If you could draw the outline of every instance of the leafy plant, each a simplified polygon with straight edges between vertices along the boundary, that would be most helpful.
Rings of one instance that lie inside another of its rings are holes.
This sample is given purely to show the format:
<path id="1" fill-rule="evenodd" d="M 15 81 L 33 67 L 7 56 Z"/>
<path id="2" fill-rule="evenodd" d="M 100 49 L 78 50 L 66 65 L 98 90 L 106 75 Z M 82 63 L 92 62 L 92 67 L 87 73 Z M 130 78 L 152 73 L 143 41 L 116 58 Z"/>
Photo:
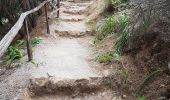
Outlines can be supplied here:
<path id="1" fill-rule="evenodd" d="M 7 65 L 11 65 L 9 64 L 13 63 L 14 60 L 19 59 L 22 57 L 23 57 L 23 52 L 17 48 L 13 46 L 11 46 L 8 48 L 8 52 L 9 58 L 6 62 Z"/>
<path id="2" fill-rule="evenodd" d="M 32 46 L 36 46 L 36 45 L 41 43 L 42 39 L 38 37 L 36 37 L 32 39 L 31 42 Z"/>
<path id="3" fill-rule="evenodd" d="M 20 48 L 24 43 L 24 41 L 22 40 L 17 40 L 15 44 L 14 45 L 9 47 L 8 50 L 8 55 L 9 57 L 7 61 L 6 62 L 7 65 L 11 65 L 9 64 L 13 63 L 14 60 L 19 59 L 23 57 L 23 53 L 20 49 Z"/>
<path id="4" fill-rule="evenodd" d="M 96 60 L 101 63 L 107 63 L 112 61 L 113 59 L 113 54 L 111 53 L 105 53 L 107 54 L 103 54 L 96 57 Z"/>
<path id="5" fill-rule="evenodd" d="M 139 95 L 138 100 L 145 100 L 144 97 L 145 96 L 140 96 Z"/>

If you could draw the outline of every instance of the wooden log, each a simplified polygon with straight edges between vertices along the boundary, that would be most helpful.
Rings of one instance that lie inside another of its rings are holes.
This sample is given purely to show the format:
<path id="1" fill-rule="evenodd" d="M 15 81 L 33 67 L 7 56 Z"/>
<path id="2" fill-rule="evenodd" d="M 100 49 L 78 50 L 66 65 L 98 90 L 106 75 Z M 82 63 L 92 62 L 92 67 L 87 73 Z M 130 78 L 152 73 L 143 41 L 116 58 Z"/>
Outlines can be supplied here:
<path id="1" fill-rule="evenodd" d="M 26 33 L 25 37 L 26 35 L 26 39 L 27 51 L 29 61 L 31 61 L 33 59 L 32 50 L 31 43 L 30 34 L 28 28 L 27 18 L 25 18 L 24 24 Z"/>
<path id="2" fill-rule="evenodd" d="M 45 5 L 45 11 L 46 21 L 47 29 L 47 33 L 50 34 L 50 32 L 48 20 L 48 15 L 47 6 L 47 2 Z"/>
<path id="3" fill-rule="evenodd" d="M 51 1 L 52 0 L 49 0 L 45 1 L 42 3 L 37 7 L 31 10 L 21 14 L 19 19 L 16 23 L 4 37 L 0 42 L 0 57 L 2 57 L 8 48 L 15 37 L 18 33 L 18 32 L 21 28 L 25 19 L 28 15 L 37 11 L 41 8 L 47 3 Z"/>

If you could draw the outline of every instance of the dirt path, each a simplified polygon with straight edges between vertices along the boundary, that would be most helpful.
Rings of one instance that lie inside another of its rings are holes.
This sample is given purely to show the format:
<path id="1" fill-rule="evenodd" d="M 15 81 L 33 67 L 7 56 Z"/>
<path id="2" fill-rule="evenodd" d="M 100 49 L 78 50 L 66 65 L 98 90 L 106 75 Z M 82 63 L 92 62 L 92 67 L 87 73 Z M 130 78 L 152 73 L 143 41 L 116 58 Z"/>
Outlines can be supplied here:
<path id="1" fill-rule="evenodd" d="M 47 77 L 47 73 L 48 74 L 51 76 L 55 77 L 60 80 L 67 79 L 79 79 L 91 77 L 98 77 L 99 75 L 93 70 L 92 69 L 88 62 L 88 57 L 90 57 L 89 52 L 87 47 L 83 47 L 80 43 L 78 39 L 60 38 L 56 40 L 55 38 L 43 38 L 43 43 L 42 43 L 37 47 L 35 48 L 34 53 L 34 62 L 38 64 L 39 64 L 35 70 L 34 69 L 33 76 L 36 77 Z"/>
<path id="2" fill-rule="evenodd" d="M 85 100 L 119 100 L 115 95 L 112 90 L 108 89 L 107 79 L 107 77 L 103 77 L 102 74 L 97 71 L 93 68 L 93 64 L 89 62 L 91 58 L 91 49 L 89 45 L 88 37 L 92 34 L 92 31 L 87 28 L 85 21 L 86 16 L 84 14 L 86 9 L 91 2 L 87 1 L 83 3 L 75 3 L 66 1 L 62 1 L 61 11 L 61 15 L 59 19 L 54 19 L 50 25 L 51 35 L 47 36 L 42 36 L 42 43 L 34 48 L 33 52 L 34 58 L 33 62 L 26 62 L 26 56 L 21 61 L 21 67 L 16 70 L 4 80 L 0 84 L 0 100 L 18 100 L 18 98 L 25 100 L 64 100 L 82 99 Z"/>

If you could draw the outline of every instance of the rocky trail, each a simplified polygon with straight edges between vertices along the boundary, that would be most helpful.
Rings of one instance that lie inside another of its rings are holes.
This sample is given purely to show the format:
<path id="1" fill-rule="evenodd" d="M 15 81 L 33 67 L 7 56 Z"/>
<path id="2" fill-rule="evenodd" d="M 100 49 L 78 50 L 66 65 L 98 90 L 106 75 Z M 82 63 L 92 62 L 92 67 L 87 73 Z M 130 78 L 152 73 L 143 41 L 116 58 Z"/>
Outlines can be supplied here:
<path id="1" fill-rule="evenodd" d="M 111 90 L 111 85 L 109 81 L 111 79 L 104 72 L 100 72 L 95 69 L 95 63 L 91 60 L 93 55 L 92 53 L 92 49 L 89 42 L 90 35 L 94 34 L 93 31 L 88 28 L 85 22 L 86 18 L 85 11 L 92 1 L 86 1 L 77 2 L 69 1 L 62 1 L 61 4 L 60 19 L 53 18 L 50 26 L 51 34 L 47 36 L 42 36 L 42 43 L 33 48 L 34 61 L 30 62 L 26 62 L 26 56 L 21 61 L 21 67 L 17 68 L 10 76 L 9 74 L 7 78 L 0 82 L 0 100 L 119 100 L 115 93 Z"/>

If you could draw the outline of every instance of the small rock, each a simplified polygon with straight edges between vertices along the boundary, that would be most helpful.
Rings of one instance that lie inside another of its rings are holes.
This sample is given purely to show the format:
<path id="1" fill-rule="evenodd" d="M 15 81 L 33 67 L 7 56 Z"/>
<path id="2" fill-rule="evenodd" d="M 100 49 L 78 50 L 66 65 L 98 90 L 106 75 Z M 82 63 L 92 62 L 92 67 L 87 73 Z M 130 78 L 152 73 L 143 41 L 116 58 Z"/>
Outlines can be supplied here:
<path id="1" fill-rule="evenodd" d="M 122 95 L 122 97 L 124 100 L 127 96 L 128 95 Z"/>
<path id="2" fill-rule="evenodd" d="M 105 70 L 104 72 L 104 76 L 108 76 L 110 74 L 108 70 Z"/>
<path id="3" fill-rule="evenodd" d="M 129 84 L 132 84 L 134 82 L 131 80 L 129 80 Z"/>
<path id="4" fill-rule="evenodd" d="M 106 94 L 105 91 L 104 93 L 102 93 L 103 98 Z"/>
<path id="5" fill-rule="evenodd" d="M 161 84 L 160 87 L 162 88 L 167 87 L 163 84 Z"/>

